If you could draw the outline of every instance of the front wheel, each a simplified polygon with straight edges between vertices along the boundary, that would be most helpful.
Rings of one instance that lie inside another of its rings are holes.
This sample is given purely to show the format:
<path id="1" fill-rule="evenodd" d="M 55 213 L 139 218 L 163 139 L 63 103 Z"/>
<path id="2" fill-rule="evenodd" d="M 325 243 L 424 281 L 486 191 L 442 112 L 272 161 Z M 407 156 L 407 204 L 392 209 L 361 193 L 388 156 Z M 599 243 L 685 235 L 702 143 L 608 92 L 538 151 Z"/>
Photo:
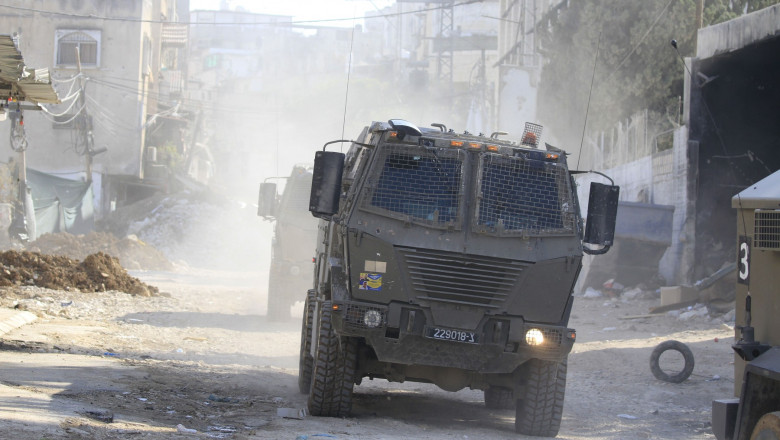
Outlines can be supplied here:
<path id="1" fill-rule="evenodd" d="M 308 400 L 308 407 L 309 413 L 316 416 L 345 417 L 351 412 L 354 381 L 357 362 L 357 341 L 353 338 L 342 338 L 337 335 L 332 326 L 332 311 L 326 301 L 319 315 L 319 333 L 314 358 L 314 363 Z"/>
<path id="2" fill-rule="evenodd" d="M 526 363 L 524 367 L 525 385 L 517 397 L 516 410 L 515 430 L 519 433 L 526 435 L 548 437 L 555 437 L 558 433 L 562 417 L 566 381 L 567 361 L 554 362 L 532 359 Z"/>
<path id="3" fill-rule="evenodd" d="M 314 290 L 310 290 L 307 294 L 304 306 L 304 314 L 302 324 L 299 365 L 299 377 L 298 379 L 299 389 L 302 394 L 308 393 L 311 387 L 311 383 L 313 364 L 313 357 L 311 354 L 311 348 L 313 329 L 313 319 L 315 308 Z"/>

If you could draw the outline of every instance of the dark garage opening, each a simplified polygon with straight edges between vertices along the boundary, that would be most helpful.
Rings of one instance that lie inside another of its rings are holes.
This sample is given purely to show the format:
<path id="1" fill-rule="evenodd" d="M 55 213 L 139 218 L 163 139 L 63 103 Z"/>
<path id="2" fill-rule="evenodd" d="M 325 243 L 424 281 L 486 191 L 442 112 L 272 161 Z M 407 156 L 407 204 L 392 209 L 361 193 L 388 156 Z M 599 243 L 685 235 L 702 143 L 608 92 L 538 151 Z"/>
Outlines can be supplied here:
<path id="1" fill-rule="evenodd" d="M 689 133 L 691 157 L 690 163 L 697 166 L 698 172 L 695 203 L 696 215 L 695 260 L 694 275 L 696 280 L 711 274 L 725 263 L 735 261 L 735 244 L 736 210 L 731 207 L 731 198 L 749 185 L 780 169 L 780 55 L 780 38 L 772 38 L 735 51 L 700 60 L 694 60 L 692 67 L 693 80 L 691 88 Z"/>

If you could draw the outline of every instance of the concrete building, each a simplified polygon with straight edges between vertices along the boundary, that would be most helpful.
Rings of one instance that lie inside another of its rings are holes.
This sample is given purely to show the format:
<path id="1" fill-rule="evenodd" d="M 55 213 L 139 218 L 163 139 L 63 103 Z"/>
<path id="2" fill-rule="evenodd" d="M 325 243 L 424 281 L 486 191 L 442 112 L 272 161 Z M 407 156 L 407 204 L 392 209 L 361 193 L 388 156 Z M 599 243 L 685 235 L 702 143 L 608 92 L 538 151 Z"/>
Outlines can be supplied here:
<path id="1" fill-rule="evenodd" d="M 425 121 L 446 123 L 455 128 L 465 128 L 474 133 L 485 132 L 489 134 L 495 124 L 494 91 L 496 87 L 493 71 L 497 60 L 498 20 L 499 1 L 491 0 L 470 4 L 458 3 L 452 0 L 425 1 L 421 0 L 398 0 L 396 4 L 375 13 L 366 13 L 366 33 L 380 35 L 375 41 L 381 42 L 381 46 L 374 52 L 387 60 L 398 84 L 414 93 L 424 93 L 427 98 L 425 106 L 433 109 L 424 113 L 426 119 L 432 117 L 439 120 Z"/>
<path id="2" fill-rule="evenodd" d="M 780 57 L 780 5 L 775 5 L 733 20 L 698 30 L 696 57 L 686 59 L 683 125 L 667 133 L 656 134 L 648 129 L 641 113 L 609 133 L 593 137 L 585 148 L 580 168 L 601 170 L 612 176 L 621 187 L 621 201 L 674 206 L 671 244 L 660 262 L 660 272 L 668 283 L 691 285 L 736 259 L 734 235 L 736 217 L 731 206 L 731 197 L 780 168 Z M 591 178 L 580 178 L 581 201 L 587 201 L 583 195 Z"/>
<path id="3" fill-rule="evenodd" d="M 295 63 L 302 62 L 304 57 L 289 57 L 297 37 L 291 29 L 291 16 L 262 14 L 223 9 L 219 10 L 195 10 L 190 12 L 188 97 L 199 117 L 202 136 L 194 143 L 195 153 L 190 165 L 190 173 L 203 183 L 212 183 L 244 195 L 246 199 L 251 200 L 250 194 L 256 194 L 257 181 L 263 173 L 263 165 L 275 161 L 274 150 L 265 142 L 261 142 L 259 137 L 267 135 L 276 115 L 274 105 L 281 99 L 274 97 L 282 81 L 298 68 Z"/>
<path id="4" fill-rule="evenodd" d="M 98 212 L 137 200 L 156 188 L 159 182 L 149 182 L 144 161 L 151 116 L 174 105 L 177 77 L 181 77 L 180 63 L 181 31 L 171 30 L 170 25 L 181 18 L 187 20 L 188 0 L 119 1 L 63 0 L 56 2 L 40 0 L 9 0 L 0 5 L 0 29 L 15 36 L 27 62 L 33 65 L 50 67 L 53 84 L 62 100 L 62 105 L 46 106 L 46 112 L 26 112 L 25 123 L 28 140 L 27 163 L 29 168 L 94 183 Z M 0 138 L 7 139 L 8 124 L 0 126 Z"/>
<path id="5" fill-rule="evenodd" d="M 496 86 L 495 93 L 496 120 L 494 129 L 508 132 L 516 137 L 522 136 L 524 122 L 538 122 L 536 115 L 538 88 L 542 67 L 542 56 L 539 52 L 539 46 L 536 34 L 536 25 L 541 22 L 544 16 L 563 3 L 559 0 L 499 0 L 499 14 L 496 18 L 498 25 L 498 58 L 492 67 Z"/>

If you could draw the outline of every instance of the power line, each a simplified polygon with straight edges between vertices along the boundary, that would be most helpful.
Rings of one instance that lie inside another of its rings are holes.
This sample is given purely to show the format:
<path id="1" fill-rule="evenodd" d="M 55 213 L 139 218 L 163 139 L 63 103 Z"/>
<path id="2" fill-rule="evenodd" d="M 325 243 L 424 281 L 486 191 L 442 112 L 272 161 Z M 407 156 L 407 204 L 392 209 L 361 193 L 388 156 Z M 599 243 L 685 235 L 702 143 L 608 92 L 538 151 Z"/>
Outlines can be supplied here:
<path id="1" fill-rule="evenodd" d="M 229 112 L 236 112 L 244 114 L 263 115 L 268 115 L 273 112 L 267 111 L 262 112 L 258 111 L 254 108 L 218 107 L 213 105 L 212 101 L 199 100 L 190 98 L 181 98 L 181 102 L 197 109 L 210 109 L 216 111 L 228 113 Z M 101 85 L 141 97 L 149 97 L 161 101 L 167 97 L 157 92 L 148 91 L 142 92 L 132 87 L 95 78 L 89 79 L 97 84 Z"/>
<path id="2" fill-rule="evenodd" d="M 607 83 L 620 69 L 623 65 L 639 47 L 644 41 L 651 31 L 659 21 L 669 7 L 675 0 L 670 0 L 657 16 L 649 28 L 645 32 L 642 36 L 637 44 L 633 46 L 631 50 L 622 60 L 616 68 L 612 69 L 612 71 L 608 77 L 598 84 L 601 85 Z"/>
<path id="3" fill-rule="evenodd" d="M 276 27 L 302 25 L 309 24 L 354 21 L 355 17 L 342 18 L 302 20 L 286 22 L 218 22 L 202 22 L 157 20 L 127 17 L 117 17 L 101 16 L 93 14 L 81 14 L 56 11 L 52 11 L 33 8 L 4 5 L 0 5 L 0 7 L 19 11 L 40 13 L 66 17 L 97 20 L 142 23 L 162 24 L 167 23 L 178 24 L 190 26 L 204 25 L 219 26 L 223 26 L 228 25 L 233 26 L 237 25 L 246 26 L 272 26 Z M 385 18 L 415 14 L 447 8 L 482 2 L 484 0 L 468 0 L 462 2 L 410 11 L 365 16 L 361 18 L 365 20 L 381 18 Z M 222 12 L 220 11 L 206 11 L 209 12 Z"/>

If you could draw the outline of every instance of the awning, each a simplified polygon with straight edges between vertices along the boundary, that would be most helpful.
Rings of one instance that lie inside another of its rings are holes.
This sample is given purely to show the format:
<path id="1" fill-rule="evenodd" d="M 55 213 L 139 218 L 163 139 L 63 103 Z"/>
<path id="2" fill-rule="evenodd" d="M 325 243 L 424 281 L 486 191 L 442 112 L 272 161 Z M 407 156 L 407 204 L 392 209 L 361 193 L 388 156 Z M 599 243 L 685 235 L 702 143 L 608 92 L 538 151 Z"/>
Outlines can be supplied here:
<path id="1" fill-rule="evenodd" d="M 12 97 L 18 101 L 27 101 L 35 104 L 46 103 L 56 104 L 61 102 L 51 84 L 49 69 L 36 69 L 25 66 L 22 55 L 9 35 L 0 35 L 0 99 L 7 100 Z"/>

